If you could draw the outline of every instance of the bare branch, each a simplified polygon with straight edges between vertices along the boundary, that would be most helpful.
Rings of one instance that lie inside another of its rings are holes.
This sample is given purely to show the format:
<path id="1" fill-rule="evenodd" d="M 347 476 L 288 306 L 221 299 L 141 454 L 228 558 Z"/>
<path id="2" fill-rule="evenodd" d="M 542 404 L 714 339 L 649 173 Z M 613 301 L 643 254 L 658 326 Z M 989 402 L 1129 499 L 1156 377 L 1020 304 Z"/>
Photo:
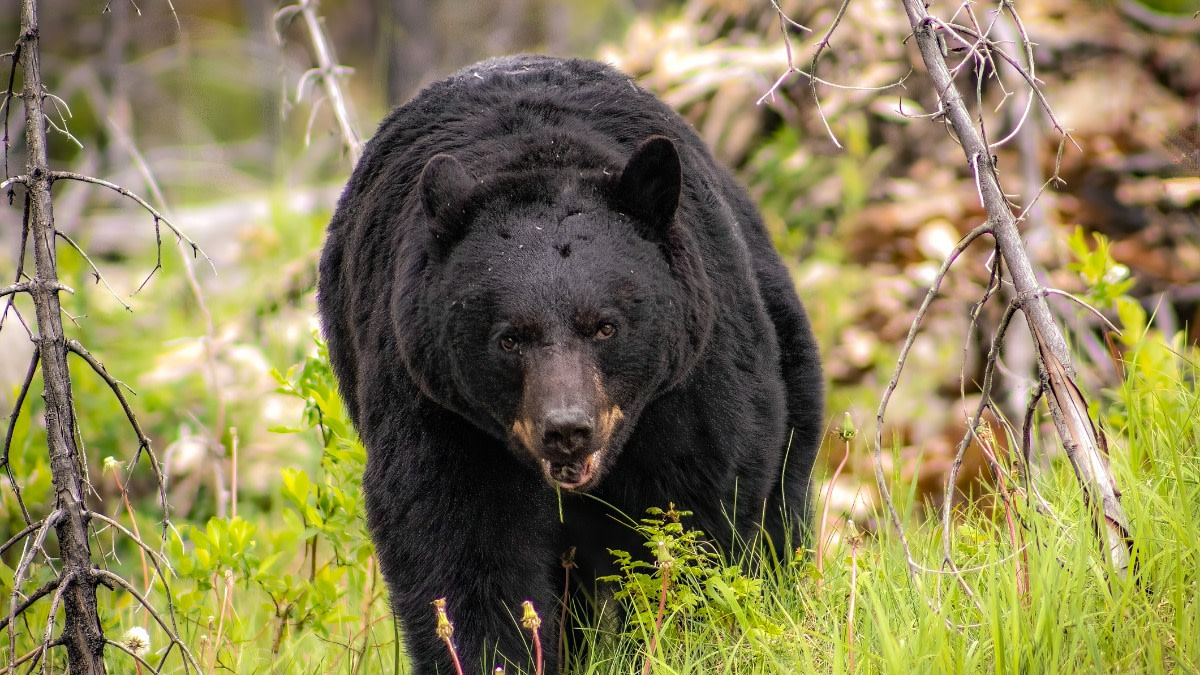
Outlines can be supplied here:
<path id="1" fill-rule="evenodd" d="M 157 480 L 161 507 L 165 518 L 168 510 L 165 479 L 158 459 L 153 450 L 149 437 L 145 434 L 121 389 L 122 386 L 136 395 L 128 386 L 111 376 L 100 362 L 76 340 L 72 339 L 66 341 L 67 350 L 82 358 L 110 387 L 122 408 L 139 441 L 139 449 L 130 463 L 131 467 L 136 465 L 143 449 L 147 453 Z M 123 491 L 123 496 L 130 486 L 127 479 Z"/>
<path id="2" fill-rule="evenodd" d="M 999 53 L 1003 59 L 1011 65 L 1013 69 L 1025 79 L 1032 92 L 1038 99 L 1048 116 L 1056 131 L 1072 141 L 1077 149 L 1081 149 L 1063 126 L 1059 123 L 1043 93 L 1036 79 L 1012 57 L 1001 49 L 992 49 L 993 45 L 992 41 L 984 39 L 975 31 L 967 27 L 955 24 L 948 24 L 935 17 L 926 15 L 923 20 L 928 24 L 937 25 L 946 30 L 948 34 L 953 34 L 957 31 L 978 39 L 983 39 L 989 50 Z M 907 6 L 908 0 L 904 0 Z"/>
<path id="3" fill-rule="evenodd" d="M 1041 196 L 1050 185 L 1062 186 L 1066 184 L 1060 175 L 1062 158 L 1067 139 L 1064 135 L 1060 140 L 1056 155 L 1054 172 L 1052 176 L 1043 183 L 1029 203 L 1021 213 L 1017 216 L 1016 221 L 1019 222 L 1026 220 Z"/>
<path id="4" fill-rule="evenodd" d="M 983 412 L 990 406 L 993 375 L 1006 332 L 1020 304 L 1014 301 L 1009 304 L 993 336 L 990 350 L 986 363 L 980 399 L 977 408 L 968 421 L 966 430 L 956 449 L 956 454 L 946 478 L 943 508 L 943 561 L 954 573 L 966 595 L 971 599 L 980 615 L 986 614 L 984 607 L 958 570 L 953 557 L 953 533 L 951 512 L 958 476 L 966 451 L 973 439 L 978 441 L 977 430 L 981 422 Z M 976 314 L 991 293 L 993 286 L 989 285 L 984 298 L 977 306 Z"/>
<path id="5" fill-rule="evenodd" d="M 54 234 L 69 244 L 88 264 L 91 269 L 96 280 L 104 285 L 104 286 L 117 301 L 123 306 L 126 311 L 132 312 L 132 308 L 120 298 L 120 297 L 110 286 L 99 269 L 87 254 L 70 236 L 63 232 L 55 230 Z"/>
<path id="6" fill-rule="evenodd" d="M 776 11 L 780 22 L 789 25 L 799 30 L 807 32 L 812 32 L 812 29 L 805 26 L 793 20 L 785 14 L 778 1 L 779 0 L 770 0 L 772 6 Z"/>
<path id="7" fill-rule="evenodd" d="M 32 525 L 30 515 L 22 499 L 19 487 L 12 472 L 10 460 L 10 451 L 17 421 L 36 372 L 40 361 L 40 348 L 35 344 L 26 376 L 17 394 L 13 409 L 10 415 L 3 448 L 0 458 L 0 463 L 4 468 L 15 497 L 26 523 Z M 0 549 L 0 555 L 10 545 L 6 545 Z"/>
<path id="8" fill-rule="evenodd" d="M 1071 300 L 1088 310 L 1098 318 L 1111 330 L 1119 335 L 1123 332 L 1097 309 L 1082 299 L 1066 291 L 1055 288 L 1044 288 L 1044 293 L 1062 296 Z"/>
<path id="9" fill-rule="evenodd" d="M 0 545 L 0 556 L 19 541 L 40 528 L 44 525 L 44 519 L 40 519 L 36 521 L 28 523 L 25 528 L 16 533 L 11 537 L 2 545 Z"/>
<path id="10" fill-rule="evenodd" d="M 18 614 L 18 600 L 24 577 L 37 551 L 41 550 L 50 529 L 56 525 L 66 513 L 62 509 L 56 509 L 42 521 L 42 525 L 31 544 L 27 545 L 24 553 L 19 561 L 14 573 L 9 603 L 10 610 L 7 616 L 7 624 L 9 635 L 9 649 L 10 659 L 15 658 L 16 654 L 16 646 L 15 619 Z M 14 663 L 10 662 L 10 668 L 15 667 Z"/>
<path id="11" fill-rule="evenodd" d="M 88 517 L 96 519 L 117 530 L 143 550 L 150 555 L 152 561 L 157 568 L 159 564 L 171 570 L 169 562 L 158 552 L 147 544 L 139 537 L 114 519 L 100 512 L 94 511 L 87 511 Z M 165 575 L 159 570 L 158 575 L 166 584 Z"/>
<path id="12" fill-rule="evenodd" d="M 153 673 L 161 672 L 160 670 L 145 660 L 139 655 L 132 650 L 123 643 L 106 638 L 104 643 L 115 647 L 128 654 L 141 665 L 146 667 Z"/>
<path id="13" fill-rule="evenodd" d="M 832 35 L 841 21 L 849 4 L 850 0 L 843 0 L 831 25 L 818 45 L 811 61 L 809 71 L 815 75 L 818 66 L 825 49 L 829 46 Z M 816 82 L 809 78 L 810 89 L 820 117 L 826 130 L 836 147 L 843 148 L 830 127 L 821 105 L 819 96 L 816 87 Z"/>
<path id="14" fill-rule="evenodd" d="M 27 276 L 23 273 L 30 231 L 30 212 L 33 196 L 27 188 L 22 215 L 22 226 L 16 270 L 14 274 L 14 282 L 19 282 Z M 24 325 L 24 319 L 20 316 L 20 312 L 13 305 L 13 297 L 5 301 L 4 308 L 0 315 L 0 330 L 2 330 L 10 309 L 12 309 Z M 27 326 L 26 332 L 32 335 Z M 5 146 L 7 153 L 7 142 Z"/>
<path id="15" fill-rule="evenodd" d="M 766 92 L 757 100 L 756 105 L 760 105 L 769 100 L 774 102 L 776 93 L 792 74 L 802 75 L 808 80 L 817 110 L 826 130 L 836 147 L 842 147 L 832 130 L 824 113 L 816 88 L 817 84 L 845 90 L 872 91 L 881 91 L 903 85 L 913 70 L 893 83 L 877 87 L 859 87 L 836 84 L 822 79 L 816 76 L 816 70 L 825 49 L 829 46 L 832 35 L 843 18 L 850 0 L 843 0 L 833 21 L 822 39 L 818 44 L 807 72 L 799 68 L 795 64 L 790 36 L 787 28 L 789 24 L 803 30 L 811 32 L 809 28 L 803 26 L 788 18 L 775 0 L 771 2 L 777 13 L 787 58 L 787 68 Z"/>
<path id="16" fill-rule="evenodd" d="M 1034 342 L 1047 397 L 1060 439 L 1074 467 L 1088 504 L 1097 515 L 1097 530 L 1105 540 L 1107 557 L 1119 575 L 1131 565 L 1132 538 L 1119 497 L 1120 493 L 1108 465 L 1105 438 L 1088 417 L 1086 400 L 1076 384 L 1067 344 L 1052 315 L 1026 252 L 1010 206 L 1001 188 L 985 142 L 976 128 L 954 84 L 939 46 L 938 27 L 980 38 L 979 32 L 929 16 L 922 0 L 902 0 L 923 59 L 935 87 L 944 93 L 942 102 L 951 125 L 976 176 L 992 230 L 1010 275 Z M 1002 50 L 997 52 L 1018 71 L 1038 96 L 1055 126 L 1065 136 L 1032 76 Z"/>
<path id="17" fill-rule="evenodd" d="M 882 451 L 884 420 L 889 400 L 899 383 L 900 375 L 925 315 L 937 294 L 941 284 L 950 268 L 960 255 L 979 237 L 986 234 L 992 234 L 991 225 L 986 223 L 977 227 L 961 239 L 947 257 L 929 289 L 924 300 L 915 317 L 901 351 L 891 379 L 883 395 L 876 417 L 876 434 L 874 446 L 875 474 L 880 493 L 883 497 L 903 546 L 908 564 L 910 579 L 916 583 L 919 566 L 913 557 L 898 511 L 894 505 L 883 469 Z"/>
<path id="18" fill-rule="evenodd" d="M 14 429 L 35 372 L 42 372 L 46 444 L 52 488 L 53 512 L 34 529 L 23 503 L 21 507 L 28 525 L 22 535 L 4 546 L 24 541 L 24 550 L 13 577 L 6 624 L 9 635 L 9 672 L 16 668 L 15 618 L 37 598 L 22 598 L 22 586 L 36 556 L 45 557 L 57 585 L 44 585 L 35 595 L 40 598 L 54 590 L 41 646 L 28 656 L 32 671 L 52 646 L 65 645 L 70 672 L 104 672 L 103 648 L 106 640 L 97 607 L 96 590 L 99 583 L 112 583 L 109 572 L 95 570 L 89 532 L 90 517 L 86 503 L 90 488 L 85 445 L 79 432 L 67 352 L 78 354 L 110 385 L 140 440 L 134 465 L 146 449 L 158 480 L 165 515 L 166 499 L 162 473 L 146 436 L 133 414 L 118 383 L 77 341 L 65 339 L 60 292 L 71 290 L 58 281 L 56 236 L 80 253 L 98 279 L 128 311 L 130 307 L 115 293 L 86 252 L 70 236 L 55 227 L 52 192 L 55 180 L 74 180 L 104 186 L 138 203 L 155 217 L 156 240 L 160 249 L 159 221 L 165 222 L 181 242 L 186 240 L 197 257 L 202 251 L 138 195 L 112 183 L 77 173 L 50 170 L 47 148 L 47 130 L 57 130 L 78 143 L 66 128 L 69 106 L 43 86 L 40 59 L 40 35 L 37 0 L 20 0 L 20 35 L 14 55 L 14 74 L 18 59 L 23 75 L 20 99 L 24 105 L 25 170 L 21 176 L 8 178 L 8 121 L 15 75 L 10 72 L 10 85 L 3 101 L 5 170 L 4 190 L 13 197 L 12 186 L 20 182 L 25 189 L 20 252 L 12 285 L 0 290 L 4 303 L 0 324 L 14 306 L 12 296 L 20 292 L 30 294 L 36 314 L 37 335 L 29 334 L 36 351 L 9 422 L 2 461 L 16 490 L 8 458 Z M 59 558 L 51 559 L 43 546 L 52 527 L 56 532 Z M 23 273 L 27 247 L 32 248 L 33 278 Z M 64 631 L 58 639 L 51 639 L 61 605 Z M 161 556 L 152 556 L 158 569 Z"/>
<path id="19" fill-rule="evenodd" d="M 11 61 L 8 82 L 4 98 L 0 105 L 0 115 L 3 119 L 3 134 L 2 138 L 4 161 L 4 175 L 9 176 L 9 118 L 11 110 L 11 102 L 15 95 L 15 74 L 22 55 L 22 44 L 19 40 L 10 56 Z"/>
<path id="20" fill-rule="evenodd" d="M 39 283 L 36 281 L 21 282 L 5 288 L 0 288 L 0 297 L 21 293 L 32 293 L 35 288 Z M 57 282 L 43 285 L 54 290 L 74 293 L 74 289 Z"/>
<path id="21" fill-rule="evenodd" d="M 43 636 L 42 644 L 48 646 L 52 644 L 52 640 L 53 630 L 58 609 L 63 599 L 64 593 L 75 580 L 76 572 L 66 572 L 61 576 L 47 613 L 46 627 Z"/>
<path id="22" fill-rule="evenodd" d="M 190 247 L 194 256 L 202 256 L 212 267 L 212 261 L 204 251 L 191 239 L 140 196 L 123 187 L 101 179 L 73 172 L 61 171 L 50 171 L 49 175 L 50 181 L 71 180 L 94 184 L 112 190 L 123 196 L 132 200 L 153 216 L 156 223 L 160 222 L 166 225 L 176 236 Z"/>
<path id="23" fill-rule="evenodd" d="M 89 512 L 89 516 L 97 519 L 115 528 L 136 544 L 144 551 L 149 554 L 157 575 L 162 583 L 167 603 L 167 615 L 171 620 L 172 626 L 177 632 L 178 628 L 175 618 L 173 603 L 173 598 L 167 578 L 163 571 L 163 567 L 174 573 L 167 559 L 149 546 L 138 536 L 121 525 L 116 520 L 97 512 Z M 148 586 L 146 594 L 151 590 Z"/>
<path id="24" fill-rule="evenodd" d="M 0 183 L 0 191 L 6 190 L 10 188 L 10 186 L 17 184 L 25 185 L 29 179 L 24 175 L 19 175 L 7 179 L 1 182 Z"/>
<path id="25" fill-rule="evenodd" d="M 104 569 L 95 569 L 92 573 L 100 582 L 108 582 L 126 591 L 138 601 L 156 621 L 172 643 L 177 644 L 185 658 L 185 669 L 189 665 L 196 669 L 198 673 L 203 671 L 184 643 L 180 639 L 177 632 L 170 626 L 165 621 L 155 608 L 132 585 L 119 575 Z"/>
<path id="26" fill-rule="evenodd" d="M 1031 393 L 1022 425 L 1021 440 L 1022 457 L 1027 488 L 1029 481 L 1032 437 L 1032 429 L 1037 407 L 1043 395 L 1043 386 L 1039 383 Z"/>
<path id="27" fill-rule="evenodd" d="M 317 65 L 305 73 L 298 86 L 298 100 L 309 79 L 319 79 L 325 96 L 330 101 L 341 136 L 350 156 L 351 164 L 356 164 L 362 153 L 363 143 L 353 124 L 347 100 L 342 91 L 338 78 L 351 71 L 337 64 L 331 46 L 317 13 L 318 0 L 299 0 L 296 4 L 279 9 L 275 14 L 276 36 L 282 41 L 278 28 L 279 24 L 299 16 L 303 18 Z"/>
<path id="28" fill-rule="evenodd" d="M 59 587 L 60 579 L 56 577 L 47 582 L 41 587 L 31 594 L 18 606 L 13 614 L 14 617 L 18 617 L 30 606 Z M 9 616 L 0 617 L 0 630 L 2 630 L 9 624 Z"/>

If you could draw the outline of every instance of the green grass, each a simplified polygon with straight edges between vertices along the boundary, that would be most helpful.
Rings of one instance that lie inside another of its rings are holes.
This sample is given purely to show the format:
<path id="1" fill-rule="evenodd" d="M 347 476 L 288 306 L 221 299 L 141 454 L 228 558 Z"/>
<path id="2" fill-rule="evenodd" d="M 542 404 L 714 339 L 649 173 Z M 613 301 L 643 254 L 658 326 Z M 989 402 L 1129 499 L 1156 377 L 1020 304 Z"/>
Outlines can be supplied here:
<path id="1" fill-rule="evenodd" d="M 689 622 L 682 612 L 668 612 L 658 650 L 652 658 L 654 673 L 750 673 L 847 672 L 852 652 L 856 672 L 1195 672 L 1200 664 L 1200 588 L 1196 573 L 1200 543 L 1195 523 L 1200 514 L 1200 461 L 1194 451 L 1200 437 L 1194 388 L 1127 394 L 1138 400 L 1137 411 L 1129 417 L 1132 442 L 1114 453 L 1114 463 L 1138 546 L 1139 580 L 1111 577 L 1097 548 L 1071 470 L 1060 461 L 1037 481 L 1053 510 L 1046 514 L 1024 512 L 1029 593 L 1018 593 L 1014 549 L 1000 520 L 975 510 L 964 512 L 956 526 L 954 554 L 964 582 L 983 608 L 979 612 L 953 575 L 925 572 L 912 583 L 898 539 L 887 532 L 864 542 L 855 555 L 845 548 L 827 562 L 821 581 L 809 561 L 767 578 L 760 597 L 751 598 L 722 621 Z M 640 672 L 648 635 L 635 635 L 599 652 L 580 672 Z M 915 559 L 941 570 L 941 527 L 931 521 L 908 526 Z M 847 639 L 850 596 L 856 601 L 852 640 Z M 761 625 L 783 628 L 780 634 L 762 635 Z M 851 555 L 857 567 L 856 584 L 851 583 Z"/>

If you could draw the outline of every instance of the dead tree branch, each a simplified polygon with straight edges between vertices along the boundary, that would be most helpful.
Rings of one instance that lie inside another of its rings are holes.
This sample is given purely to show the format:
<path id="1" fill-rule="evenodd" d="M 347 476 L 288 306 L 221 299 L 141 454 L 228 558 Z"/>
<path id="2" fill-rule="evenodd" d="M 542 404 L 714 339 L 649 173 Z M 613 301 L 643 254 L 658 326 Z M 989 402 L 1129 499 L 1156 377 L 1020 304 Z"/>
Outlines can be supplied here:
<path id="1" fill-rule="evenodd" d="M 330 43 L 317 12 L 318 0 L 300 0 L 296 4 L 284 7 L 275 14 L 276 37 L 282 42 L 279 26 L 298 16 L 302 17 L 308 34 L 316 65 L 303 74 L 297 87 L 297 100 L 301 100 L 305 92 L 313 82 L 319 82 L 325 97 L 330 103 L 341 137 L 349 155 L 351 165 L 356 164 L 362 153 L 363 142 L 354 125 L 346 97 L 343 93 L 339 78 L 351 72 L 348 68 L 338 65 Z"/>
<path id="2" fill-rule="evenodd" d="M 45 418 L 55 506 L 62 514 L 55 525 L 63 569 L 62 578 L 71 580 L 56 591 L 63 593 L 65 622 L 63 637 L 72 671 L 82 673 L 104 673 L 103 648 L 104 638 L 97 611 L 95 585 L 86 583 L 93 566 L 84 510 L 85 491 L 76 442 L 74 411 L 58 290 L 51 187 L 53 180 L 49 171 L 39 45 L 39 30 L 36 0 L 21 0 L 20 64 L 23 74 L 22 101 L 25 107 L 26 186 L 37 283 L 32 293 L 36 313 L 38 334 L 36 340 L 40 354 L 45 404 Z M 15 657 L 15 638 L 10 640 L 10 668 Z M 14 582 L 14 603 L 20 586 Z"/>
<path id="3" fill-rule="evenodd" d="M 822 107 L 817 89 L 818 84 L 838 89 L 880 91 L 897 87 L 902 87 L 912 71 L 902 77 L 898 81 L 878 87 L 859 87 L 836 84 L 821 78 L 816 75 L 820 60 L 831 43 L 831 39 L 846 13 L 850 0 L 842 0 L 831 24 L 817 45 L 806 71 L 795 65 L 793 47 L 788 26 L 811 33 L 811 29 L 792 20 L 784 12 L 778 2 L 772 0 L 772 4 L 777 14 L 786 52 L 788 66 L 784 73 L 779 76 L 771 87 L 755 103 L 761 105 L 768 100 L 774 102 L 776 93 L 793 74 L 803 75 L 808 82 L 817 111 L 827 133 L 835 146 L 840 149 L 842 146 L 832 129 Z"/>
<path id="4" fill-rule="evenodd" d="M 1026 317 L 1037 350 L 1039 369 L 1050 411 L 1060 438 L 1082 487 L 1087 503 L 1097 514 L 1097 527 L 1105 542 L 1106 554 L 1116 573 L 1123 576 L 1130 568 L 1133 539 L 1120 500 L 1120 494 L 1108 463 L 1105 437 L 1088 416 L 1086 400 L 1076 384 L 1067 344 L 1054 320 L 1021 239 L 1012 210 L 1000 186 L 989 149 L 954 84 L 940 45 L 938 30 L 961 33 L 979 40 L 983 36 L 969 28 L 948 24 L 927 14 L 925 6 L 920 0 L 902 0 L 919 49 L 948 120 L 964 151 L 989 218 L 988 223 L 1011 277 L 1019 308 Z M 1050 110 L 1034 79 L 1013 59 L 1001 50 L 993 50 L 1020 72 L 1037 95 L 1056 129 L 1065 134 Z"/>
<path id="5" fill-rule="evenodd" d="M 9 420 L 2 452 L 0 452 L 0 464 L 4 469 L 24 519 L 26 523 L 32 526 L 30 515 L 22 499 L 19 486 L 12 472 L 10 460 L 10 452 L 16 425 L 40 361 L 40 352 L 35 343 L 26 376 L 18 392 Z M 6 544 L 3 548 L 0 548 L 0 555 L 10 545 Z"/>
<path id="6" fill-rule="evenodd" d="M 155 620 L 171 642 L 179 648 L 184 656 L 185 662 L 185 671 L 189 667 L 195 668 L 198 673 L 203 672 L 199 664 L 181 640 L 173 626 L 168 624 L 152 604 L 127 581 L 120 576 L 107 570 L 97 569 L 93 573 L 97 580 L 106 585 L 111 585 L 120 588 L 131 595 Z"/>
<path id="7" fill-rule="evenodd" d="M 947 257 L 931 285 L 921 306 L 918 310 L 902 348 L 891 379 L 883 394 L 876 416 L 876 434 L 874 446 L 874 466 L 877 483 L 905 552 L 910 579 L 916 582 L 918 573 L 923 570 L 913 557 L 903 526 L 899 512 L 894 503 L 884 473 L 882 453 L 884 421 L 888 404 L 899 383 L 900 376 L 919 329 L 930 306 L 937 295 L 941 285 L 953 264 L 971 244 L 981 236 L 993 234 L 991 224 L 985 224 L 976 228 L 962 238 Z"/>
<path id="8" fill-rule="evenodd" d="M 50 665 L 50 649 L 66 647 L 68 668 L 72 674 L 104 674 L 104 647 L 114 643 L 105 637 L 97 609 L 97 586 L 127 589 L 158 622 L 172 641 L 154 672 L 159 672 L 172 648 L 179 646 L 185 672 L 200 668 L 178 636 L 164 556 L 114 520 L 89 509 L 86 502 L 91 491 L 82 437 L 78 434 L 68 353 L 75 353 L 109 386 L 137 437 L 137 448 L 130 463 L 131 471 L 145 451 L 157 482 L 163 517 L 164 544 L 169 528 L 165 484 L 162 468 L 122 389 L 130 389 L 110 374 L 81 343 L 64 335 L 62 318 L 65 314 L 59 293 L 75 291 L 59 282 L 57 264 L 58 242 L 63 242 L 82 255 L 98 281 L 109 286 L 85 250 L 66 234 L 55 227 L 51 189 L 56 180 L 73 180 L 105 187 L 137 203 L 153 216 L 158 255 L 156 264 L 146 281 L 162 266 L 160 225 L 165 225 L 195 257 L 206 256 L 196 244 L 138 195 L 119 185 L 90 176 L 48 168 L 47 128 L 58 128 L 46 113 L 47 103 L 69 115 L 63 102 L 43 87 L 40 68 L 37 0 L 21 0 L 21 33 L 13 58 L 23 73 L 23 91 L 18 95 L 25 108 L 26 167 L 21 175 L 4 178 L 0 191 L 7 191 L 11 201 L 16 197 L 15 184 L 25 188 L 21 248 L 12 285 L 0 288 L 4 304 L 1 323 L 17 293 L 31 296 L 37 320 L 32 328 L 17 311 L 34 347 L 29 367 L 9 417 L 0 465 L 5 471 L 27 526 L 0 546 L 0 553 L 24 542 L 0 628 L 8 632 L 5 672 L 13 672 L 24 663 L 30 671 Z M 9 460 L 16 425 L 37 372 L 43 382 L 44 416 L 53 495 L 50 515 L 35 522 L 23 502 L 19 484 Z M 98 521 L 112 527 L 149 554 L 166 596 L 166 617 L 119 575 L 96 566 L 92 559 L 90 525 Z M 36 642 L 33 650 L 18 656 L 16 622 L 36 603 L 50 596 L 44 631 L 22 633 L 22 641 Z M 53 577 L 27 596 L 22 587 L 37 573 L 33 562 L 40 556 Z M 0 109 L 6 129 L 2 144 L 8 160 L 7 112 L 13 96 L 11 86 Z M 54 531 L 59 556 L 52 559 L 45 549 L 50 531 Z M 32 279 L 23 268 L 27 247 L 32 248 L 34 271 Z M 62 631 L 56 638 L 53 633 L 61 616 Z M 131 307 L 109 289 L 126 310 Z"/>
<path id="9" fill-rule="evenodd" d="M 130 463 L 130 467 L 137 466 L 142 450 L 147 453 L 158 483 L 160 504 L 164 514 L 163 539 L 167 538 L 166 515 L 168 508 L 166 494 L 166 484 L 161 465 L 153 449 L 151 442 L 142 429 L 128 401 L 120 389 L 124 387 L 134 393 L 128 386 L 112 377 L 100 362 L 77 341 L 72 339 L 67 341 L 66 346 L 67 350 L 83 359 L 109 386 L 119 403 L 138 439 L 139 447 Z M 129 481 L 126 479 L 121 498 L 126 498 Z"/>
<path id="10" fill-rule="evenodd" d="M 167 226 L 179 241 L 186 243 L 191 250 L 194 257 L 203 256 L 212 268 L 212 261 L 199 245 L 190 238 L 173 224 L 156 209 L 140 196 L 124 187 L 95 177 L 68 171 L 51 171 L 49 175 L 52 182 L 59 180 L 70 180 L 93 184 L 112 190 L 136 203 L 153 216 L 157 240 L 160 223 Z M 158 264 L 154 270 L 161 268 L 161 241 L 158 240 Z M 147 283 L 143 281 L 139 289 Z"/>

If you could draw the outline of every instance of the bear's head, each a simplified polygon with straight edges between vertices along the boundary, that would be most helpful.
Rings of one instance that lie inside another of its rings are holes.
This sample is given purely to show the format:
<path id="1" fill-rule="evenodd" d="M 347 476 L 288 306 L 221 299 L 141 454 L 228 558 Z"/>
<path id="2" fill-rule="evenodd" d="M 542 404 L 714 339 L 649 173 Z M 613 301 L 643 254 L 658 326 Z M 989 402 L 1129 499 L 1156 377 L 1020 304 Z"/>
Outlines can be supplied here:
<path id="1" fill-rule="evenodd" d="M 570 490 L 585 490 L 597 484 L 616 460 L 646 404 L 684 379 L 702 353 L 713 323 L 711 293 L 690 225 L 680 202 L 683 177 L 679 155 L 672 140 L 652 136 L 636 148 L 621 169 L 524 168 L 475 178 L 452 155 L 435 155 L 425 166 L 417 186 L 428 231 L 419 268 L 407 273 L 420 279 L 424 290 L 399 301 L 396 330 L 408 369 L 426 394 L 498 438 L 520 459 L 538 468 L 550 483 Z"/>

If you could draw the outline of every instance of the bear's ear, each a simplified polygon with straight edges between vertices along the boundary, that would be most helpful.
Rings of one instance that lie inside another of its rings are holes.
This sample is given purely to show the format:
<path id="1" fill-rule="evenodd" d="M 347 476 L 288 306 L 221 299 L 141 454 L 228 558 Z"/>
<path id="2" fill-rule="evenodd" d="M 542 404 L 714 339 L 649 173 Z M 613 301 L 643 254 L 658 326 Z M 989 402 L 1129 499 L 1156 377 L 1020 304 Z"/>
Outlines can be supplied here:
<path id="1" fill-rule="evenodd" d="M 679 202 L 682 183 L 681 164 L 675 145 L 670 139 L 662 136 L 651 136 L 643 141 L 634 152 L 623 169 L 615 189 L 615 198 L 620 209 L 649 226 L 651 231 L 643 233 L 652 239 L 661 239 L 672 221 Z"/>
<path id="2" fill-rule="evenodd" d="M 456 208 L 460 211 L 465 198 L 476 183 L 454 157 L 446 154 L 438 154 L 429 160 L 423 169 L 419 181 L 419 189 L 424 210 L 429 219 L 432 232 L 439 240 L 454 239 L 456 231 L 461 224 Z"/>

